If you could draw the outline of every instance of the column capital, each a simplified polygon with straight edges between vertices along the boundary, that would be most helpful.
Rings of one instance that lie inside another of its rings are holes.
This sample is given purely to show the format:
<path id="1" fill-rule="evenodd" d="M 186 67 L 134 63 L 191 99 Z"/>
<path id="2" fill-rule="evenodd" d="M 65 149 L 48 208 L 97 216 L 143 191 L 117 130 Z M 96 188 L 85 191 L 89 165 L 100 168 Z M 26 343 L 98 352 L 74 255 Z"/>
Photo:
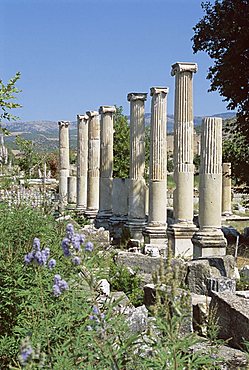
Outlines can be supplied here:
<path id="1" fill-rule="evenodd" d="M 169 90 L 169 88 L 165 87 L 153 87 L 151 88 L 150 89 L 150 95 L 153 96 L 155 94 L 162 94 L 160 93 L 168 94 Z"/>
<path id="2" fill-rule="evenodd" d="M 61 128 L 63 126 L 68 127 L 70 125 L 70 121 L 58 121 L 58 124 Z"/>
<path id="3" fill-rule="evenodd" d="M 173 76 L 178 73 L 185 72 L 189 72 L 196 73 L 198 69 L 197 63 L 185 62 L 176 62 L 176 63 L 172 65 L 171 75 Z"/>
<path id="4" fill-rule="evenodd" d="M 88 118 L 92 118 L 99 115 L 100 114 L 96 111 L 87 111 L 86 114 L 90 117 Z"/>
<path id="5" fill-rule="evenodd" d="M 78 120 L 88 120 L 89 118 L 90 117 L 86 114 L 82 115 L 78 114 L 77 117 Z"/>
<path id="6" fill-rule="evenodd" d="M 115 113 L 116 111 L 116 107 L 114 106 L 100 106 L 99 110 L 99 114 L 111 113 Z"/>
<path id="7" fill-rule="evenodd" d="M 141 100 L 146 101 L 147 99 L 147 93 L 129 93 L 127 96 L 127 100 L 130 101 Z"/>

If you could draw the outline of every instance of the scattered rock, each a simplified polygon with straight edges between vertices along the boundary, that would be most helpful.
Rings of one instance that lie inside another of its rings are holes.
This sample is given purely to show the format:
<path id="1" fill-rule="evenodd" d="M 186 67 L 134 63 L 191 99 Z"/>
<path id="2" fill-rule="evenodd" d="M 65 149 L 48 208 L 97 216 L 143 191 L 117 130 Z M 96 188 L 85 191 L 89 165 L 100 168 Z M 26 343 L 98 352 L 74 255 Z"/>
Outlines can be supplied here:
<path id="1" fill-rule="evenodd" d="M 211 297 L 206 296 L 202 295 L 198 295 L 194 293 L 191 293 L 191 298 L 193 310 L 193 329 L 201 335 L 206 335 L 207 329 L 208 318 L 209 310 L 209 306 L 211 301 Z"/>
<path id="2" fill-rule="evenodd" d="M 249 283 L 249 265 L 245 265 L 240 271 L 240 276 L 242 281 L 246 283 Z"/>
<path id="3" fill-rule="evenodd" d="M 229 291 L 233 293 L 235 293 L 236 289 L 236 283 L 235 279 L 231 279 L 227 277 L 210 277 L 212 278 L 207 278 L 207 286 L 208 294 L 211 295 L 211 292 L 222 292 Z"/>
<path id="4" fill-rule="evenodd" d="M 99 290 L 104 294 L 107 296 L 110 296 L 110 286 L 109 282 L 105 279 L 101 279 L 100 281 L 99 279 L 98 286 Z"/>

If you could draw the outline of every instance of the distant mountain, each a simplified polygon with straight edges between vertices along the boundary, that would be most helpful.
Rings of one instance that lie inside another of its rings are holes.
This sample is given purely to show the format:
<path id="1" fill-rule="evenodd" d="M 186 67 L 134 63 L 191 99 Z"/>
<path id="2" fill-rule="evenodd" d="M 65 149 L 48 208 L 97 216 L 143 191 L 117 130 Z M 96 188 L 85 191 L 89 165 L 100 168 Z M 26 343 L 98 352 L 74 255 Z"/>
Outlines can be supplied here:
<path id="1" fill-rule="evenodd" d="M 5 142 L 9 144 L 12 147 L 14 147 L 15 137 L 20 134 L 23 138 L 34 141 L 38 150 L 53 150 L 58 148 L 58 123 L 54 121 L 46 121 L 42 120 L 40 121 L 18 122 L 12 122 L 2 126 L 5 127 L 12 133 L 5 138 Z M 71 122 L 70 129 L 70 148 L 76 148 L 77 142 L 77 122 L 73 121 L 75 122 Z M 174 124 L 174 117 L 172 114 L 168 114 L 167 119 L 167 129 L 168 133 L 172 133 Z M 223 119 L 227 119 L 231 118 L 235 116 L 235 112 L 228 112 L 224 113 L 214 114 L 213 116 L 217 117 L 221 117 Z M 200 126 L 202 121 L 203 116 L 194 116 L 194 123 L 195 127 Z M 145 117 L 145 125 L 148 126 L 150 125 L 151 114 L 146 112 Z"/>

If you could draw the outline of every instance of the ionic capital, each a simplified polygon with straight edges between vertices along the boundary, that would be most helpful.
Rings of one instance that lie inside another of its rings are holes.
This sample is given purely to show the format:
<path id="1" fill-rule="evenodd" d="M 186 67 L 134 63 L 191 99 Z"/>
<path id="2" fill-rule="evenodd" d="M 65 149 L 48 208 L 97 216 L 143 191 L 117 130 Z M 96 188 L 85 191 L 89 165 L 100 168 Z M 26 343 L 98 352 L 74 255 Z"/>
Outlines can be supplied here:
<path id="1" fill-rule="evenodd" d="M 116 111 L 116 110 L 115 106 L 100 106 L 99 110 L 99 114 L 111 113 L 115 113 Z"/>
<path id="2" fill-rule="evenodd" d="M 99 115 L 100 114 L 96 111 L 87 111 L 86 114 L 90 117 L 88 118 L 92 118 Z"/>
<path id="3" fill-rule="evenodd" d="M 64 127 L 69 127 L 70 123 L 69 121 L 58 121 L 58 125 L 61 127 L 66 126 Z"/>
<path id="4" fill-rule="evenodd" d="M 156 94 L 160 94 L 163 93 L 167 95 L 169 91 L 169 88 L 165 87 L 152 87 L 150 90 L 150 95 L 152 96 Z"/>
<path id="5" fill-rule="evenodd" d="M 85 121 L 89 119 L 89 116 L 86 114 L 82 115 L 78 114 L 77 116 L 77 120 L 81 121 L 84 120 L 85 120 Z"/>
<path id="6" fill-rule="evenodd" d="M 147 93 L 129 93 L 127 96 L 127 100 L 130 101 L 142 100 L 145 101 L 147 100 Z"/>
<path id="7" fill-rule="evenodd" d="M 197 63 L 182 62 L 178 62 L 172 65 L 171 75 L 173 76 L 177 74 L 178 73 L 185 72 L 189 72 L 196 73 L 198 69 Z"/>

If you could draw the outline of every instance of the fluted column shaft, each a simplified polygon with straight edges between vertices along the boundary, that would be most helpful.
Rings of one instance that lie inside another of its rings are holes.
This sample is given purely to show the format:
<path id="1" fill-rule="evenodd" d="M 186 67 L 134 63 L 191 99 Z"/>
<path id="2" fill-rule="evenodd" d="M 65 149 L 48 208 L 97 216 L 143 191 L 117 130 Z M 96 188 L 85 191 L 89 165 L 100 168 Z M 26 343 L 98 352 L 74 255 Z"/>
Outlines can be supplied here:
<path id="1" fill-rule="evenodd" d="M 223 174 L 222 179 L 222 215 L 230 215 L 232 214 L 231 197 L 232 186 L 231 175 L 231 163 L 223 163 L 222 166 L 222 170 Z"/>
<path id="2" fill-rule="evenodd" d="M 152 98 L 151 105 L 151 121 L 150 144 L 150 169 L 149 192 L 149 218 L 148 226 L 166 226 L 167 208 L 167 149 L 166 145 L 167 129 L 167 121 L 166 104 L 168 89 L 166 88 L 151 88 L 151 94 Z"/>
<path id="3" fill-rule="evenodd" d="M 88 124 L 89 118 L 87 114 L 83 115 L 78 115 L 77 118 L 77 209 L 85 209 L 87 205 L 87 181 L 88 159 Z"/>
<path id="4" fill-rule="evenodd" d="M 116 110 L 114 106 L 101 106 L 99 112 L 101 114 L 100 129 L 100 201 L 99 212 L 107 213 L 111 215 L 112 211 L 112 196 L 113 156 L 113 122 L 114 114 Z"/>
<path id="5" fill-rule="evenodd" d="M 174 124 L 174 160 L 175 170 L 174 175 L 176 183 L 176 188 L 174 196 L 175 216 L 177 222 L 192 223 L 193 215 L 193 194 L 194 176 L 193 153 L 193 73 L 197 71 L 197 65 L 194 63 L 177 63 L 172 66 L 172 75 L 175 75 L 175 101 Z"/>
<path id="6" fill-rule="evenodd" d="M 222 119 L 214 117 L 207 117 L 203 119 L 202 127 L 201 146 L 200 182 L 199 199 L 199 218 L 200 230 L 221 228 L 221 208 L 222 186 Z"/>
<path id="7" fill-rule="evenodd" d="M 69 157 L 69 128 L 70 122 L 68 121 L 60 121 L 58 122 L 59 128 L 59 189 L 60 201 L 65 205 L 67 202 L 67 179 L 69 175 L 70 166 Z"/>
<path id="8" fill-rule="evenodd" d="M 128 100 L 130 103 L 130 175 L 129 206 L 128 216 L 128 220 L 137 219 L 145 219 L 145 183 L 144 179 L 145 159 L 145 133 L 144 110 L 144 103 L 147 98 L 147 94 L 142 93 L 130 93 L 128 96 Z"/>
<path id="9" fill-rule="evenodd" d="M 100 169 L 99 171 L 100 161 L 100 128 L 99 117 L 98 112 L 92 111 L 86 113 L 89 117 L 88 136 L 88 168 L 87 191 L 87 211 L 92 211 L 97 212 L 99 207 L 99 175 Z"/>

